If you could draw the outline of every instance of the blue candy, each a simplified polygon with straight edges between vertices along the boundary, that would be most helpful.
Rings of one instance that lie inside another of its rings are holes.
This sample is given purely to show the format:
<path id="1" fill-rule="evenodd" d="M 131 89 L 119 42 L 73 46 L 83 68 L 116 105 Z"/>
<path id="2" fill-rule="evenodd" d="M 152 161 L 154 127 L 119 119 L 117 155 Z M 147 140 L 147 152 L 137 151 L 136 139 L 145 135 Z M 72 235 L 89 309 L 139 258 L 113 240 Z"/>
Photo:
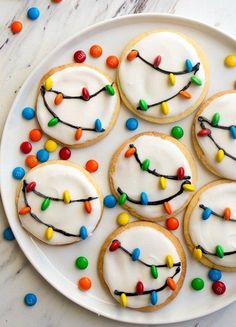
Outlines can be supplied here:
<path id="1" fill-rule="evenodd" d="M 10 227 L 9 227 L 5 229 L 3 233 L 3 235 L 4 239 L 8 241 L 12 241 L 15 240 L 14 234 L 13 233 Z"/>
<path id="2" fill-rule="evenodd" d="M 233 126 L 233 124 L 230 128 L 230 133 L 232 138 L 235 139 L 236 139 L 236 126 Z"/>
<path id="3" fill-rule="evenodd" d="M 32 7 L 28 9 L 27 14 L 28 18 L 32 20 L 36 20 L 40 15 L 40 12 L 38 8 L 36 7 Z"/>
<path id="4" fill-rule="evenodd" d="M 140 249 L 139 248 L 135 248 L 132 253 L 131 255 L 132 261 L 137 261 L 139 259 L 140 255 Z"/>
<path id="5" fill-rule="evenodd" d="M 156 291 L 152 291 L 150 295 L 151 304 L 154 305 L 156 305 L 158 301 L 158 295 Z"/>
<path id="6" fill-rule="evenodd" d="M 24 303 L 28 306 L 34 306 L 37 302 L 37 297 L 36 295 L 32 293 L 29 293 L 25 295 L 24 299 Z"/>
<path id="7" fill-rule="evenodd" d="M 47 150 L 43 149 L 42 149 L 38 151 L 36 155 L 38 160 L 41 162 L 46 162 L 49 158 L 49 152 Z"/>
<path id="8" fill-rule="evenodd" d="M 220 270 L 216 269 L 210 269 L 208 273 L 208 276 L 211 281 L 219 281 L 222 277 L 222 272 Z"/>
<path id="9" fill-rule="evenodd" d="M 29 107 L 25 107 L 22 111 L 22 117 L 27 120 L 30 120 L 34 118 L 35 116 L 35 110 L 33 108 Z"/>
<path id="10" fill-rule="evenodd" d="M 131 131 L 133 131 L 137 129 L 139 124 L 138 120 L 135 118 L 129 118 L 128 120 L 127 118 L 126 124 L 126 128 Z"/>
<path id="11" fill-rule="evenodd" d="M 106 196 L 105 197 L 103 201 L 104 205 L 108 208 L 114 208 L 116 206 L 117 202 L 116 198 L 111 194 L 110 194 Z"/>
<path id="12" fill-rule="evenodd" d="M 102 124 L 100 119 L 96 119 L 95 122 L 95 128 L 96 132 L 101 132 L 103 128 L 102 129 Z"/>
<path id="13" fill-rule="evenodd" d="M 85 226 L 81 226 L 80 231 L 80 236 L 84 241 L 88 236 L 88 232 L 86 227 Z"/>
<path id="14" fill-rule="evenodd" d="M 203 220 L 207 220 L 211 215 L 212 214 L 212 210 L 209 208 L 205 208 L 202 214 L 202 218 Z"/>
<path id="15" fill-rule="evenodd" d="M 147 193 L 143 192 L 142 192 L 140 196 L 140 200 L 142 205 L 147 205 L 149 200 L 148 197 Z"/>
<path id="16" fill-rule="evenodd" d="M 191 72 L 193 68 L 192 62 L 188 59 L 186 59 L 185 64 L 187 72 Z"/>
<path id="17" fill-rule="evenodd" d="M 17 167 L 13 169 L 12 174 L 13 178 L 19 180 L 21 180 L 23 178 L 25 174 L 25 170 L 21 167 Z"/>

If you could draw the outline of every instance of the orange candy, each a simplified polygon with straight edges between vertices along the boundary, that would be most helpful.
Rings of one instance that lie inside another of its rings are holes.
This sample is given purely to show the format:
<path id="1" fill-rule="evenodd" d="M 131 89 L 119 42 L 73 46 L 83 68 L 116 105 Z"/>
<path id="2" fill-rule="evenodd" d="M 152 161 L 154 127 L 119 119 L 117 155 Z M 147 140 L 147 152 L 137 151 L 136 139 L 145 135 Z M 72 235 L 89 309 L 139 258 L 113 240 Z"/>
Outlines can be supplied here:
<path id="1" fill-rule="evenodd" d="M 75 139 L 78 141 L 82 136 L 83 132 L 82 128 L 78 128 L 76 131 L 75 135 Z"/>
<path id="2" fill-rule="evenodd" d="M 28 155 L 25 160 L 26 167 L 27 165 L 29 168 L 33 168 L 38 165 L 39 162 L 36 156 L 37 155 Z"/>
<path id="3" fill-rule="evenodd" d="M 20 209 L 19 212 L 20 215 L 24 215 L 28 214 L 31 210 L 31 208 L 29 207 L 24 207 Z"/>
<path id="4" fill-rule="evenodd" d="M 135 50 L 131 50 L 127 56 L 127 60 L 130 61 L 134 60 L 137 56 L 138 54 L 139 53 Z"/>
<path id="5" fill-rule="evenodd" d="M 231 209 L 229 208 L 225 208 L 224 213 L 224 219 L 229 220 L 230 220 L 231 216 Z"/>
<path id="6" fill-rule="evenodd" d="M 13 34 L 17 34 L 17 33 L 21 32 L 21 31 L 23 27 L 22 23 L 19 21 L 13 21 L 11 24 L 11 30 Z"/>
<path id="7" fill-rule="evenodd" d="M 61 104 L 63 100 L 63 96 L 62 93 L 58 93 L 60 94 L 57 94 L 54 100 L 54 104 L 57 105 Z"/>
<path id="8" fill-rule="evenodd" d="M 112 55 L 110 56 L 108 56 L 106 60 L 106 63 L 108 67 L 113 69 L 117 68 L 119 64 L 119 60 L 116 56 Z"/>
<path id="9" fill-rule="evenodd" d="M 174 291 L 176 288 L 176 282 L 170 277 L 168 277 L 166 281 L 167 284 L 170 289 Z"/>
<path id="10" fill-rule="evenodd" d="M 164 210 L 165 210 L 167 214 L 171 214 L 173 211 L 171 206 L 169 202 L 164 202 L 163 204 Z"/>
<path id="11" fill-rule="evenodd" d="M 95 160 L 91 160 L 87 161 L 87 162 L 85 166 L 86 170 L 90 172 L 90 173 L 95 172 L 98 170 L 99 166 L 97 161 Z"/>
<path id="12" fill-rule="evenodd" d="M 100 46 L 96 44 L 94 46 L 93 44 L 90 48 L 90 54 L 93 58 L 97 58 L 101 56 L 103 51 L 101 46 Z"/>
<path id="13" fill-rule="evenodd" d="M 188 92 L 186 91 L 180 91 L 180 93 L 179 94 L 183 97 L 187 99 L 191 99 L 192 95 Z"/>
<path id="14" fill-rule="evenodd" d="M 174 230 L 178 229 L 179 225 L 179 222 L 177 218 L 175 217 L 171 217 L 167 219 L 166 220 L 165 224 L 167 229 L 170 230 Z"/>
<path id="15" fill-rule="evenodd" d="M 85 201 L 84 204 L 85 211 L 89 214 L 92 212 L 92 206 L 90 201 Z"/>
<path id="16" fill-rule="evenodd" d="M 29 134 L 29 137 L 31 141 L 35 142 L 39 141 L 42 137 L 43 134 L 41 130 L 39 129 L 32 129 Z"/>
<path id="17" fill-rule="evenodd" d="M 136 150 L 134 147 L 129 148 L 127 151 L 126 151 L 124 156 L 127 158 L 131 157 L 133 154 L 134 156 L 134 154 Z"/>
<path id="18" fill-rule="evenodd" d="M 91 287 L 92 283 L 90 279 L 91 278 L 86 277 L 82 277 L 82 279 L 81 277 L 78 283 L 78 287 L 79 285 L 80 290 L 85 291 L 89 290 Z"/>

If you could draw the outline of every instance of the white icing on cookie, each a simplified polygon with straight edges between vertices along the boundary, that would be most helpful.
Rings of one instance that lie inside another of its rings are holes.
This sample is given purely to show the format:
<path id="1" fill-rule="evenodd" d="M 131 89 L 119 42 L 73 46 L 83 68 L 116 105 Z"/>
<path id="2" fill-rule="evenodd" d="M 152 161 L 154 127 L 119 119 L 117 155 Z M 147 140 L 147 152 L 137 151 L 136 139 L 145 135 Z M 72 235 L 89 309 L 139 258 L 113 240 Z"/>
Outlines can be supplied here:
<path id="1" fill-rule="evenodd" d="M 179 167 L 183 167 L 185 171 L 185 176 L 189 176 L 191 177 L 190 181 L 195 183 L 195 175 L 193 180 L 193 171 L 190 164 L 185 155 L 178 146 L 169 139 L 165 139 L 159 136 L 145 134 L 141 134 L 133 141 L 126 143 L 119 155 L 115 164 L 115 170 L 112 174 L 112 180 L 115 192 L 117 192 L 118 187 L 131 198 L 139 201 L 141 192 L 146 192 L 150 201 L 156 201 L 168 198 L 179 191 L 184 180 L 175 180 L 167 179 L 167 185 L 166 189 L 160 189 L 160 178 L 148 173 L 147 171 L 143 171 L 133 156 L 125 158 L 125 153 L 129 148 L 129 144 L 132 144 L 136 147 L 141 163 L 146 159 L 150 159 L 150 169 L 152 170 L 156 169 L 158 173 L 166 175 L 176 175 Z M 144 205 L 131 203 L 127 200 L 125 204 L 128 210 L 130 209 L 134 210 L 137 214 L 148 219 L 153 219 L 167 215 L 162 204 L 158 205 Z M 184 206 L 191 196 L 191 192 L 183 191 L 183 193 L 169 201 L 174 212 Z"/>
<path id="2" fill-rule="evenodd" d="M 200 137 L 196 134 L 201 130 L 200 123 L 197 121 L 195 125 L 195 129 L 196 137 L 198 143 L 202 149 L 204 153 L 205 158 L 211 167 L 216 171 L 219 176 L 227 178 L 236 180 L 236 161 L 229 157 L 225 155 L 223 160 L 220 162 L 216 162 L 216 154 L 218 150 L 216 146 L 212 140 L 208 137 Z M 204 109 L 199 116 L 206 118 L 211 121 L 214 114 L 218 112 L 220 114 L 220 118 L 219 125 L 227 126 L 236 125 L 236 112 L 235 108 L 236 98 L 236 93 L 229 93 L 221 95 L 212 100 Z M 232 138 L 229 130 L 224 130 L 213 127 L 206 123 L 204 123 L 205 127 L 211 129 L 211 135 L 214 139 L 217 144 L 230 154 L 236 158 L 236 140 Z"/>
<path id="3" fill-rule="evenodd" d="M 159 72 L 143 62 L 140 58 L 136 58 L 132 61 L 127 60 L 127 54 L 133 49 L 137 50 L 144 59 L 152 64 L 158 55 L 163 58 L 159 67 L 168 71 L 183 71 L 185 68 L 185 62 L 187 58 L 192 62 L 193 66 L 200 61 L 200 68 L 196 75 L 202 82 L 202 86 L 191 85 L 187 90 L 193 97 L 187 100 L 179 95 L 168 101 L 169 107 L 169 114 L 165 115 L 161 112 L 160 105 L 149 108 L 148 111 L 139 111 L 139 113 L 148 117 L 165 118 L 179 115 L 194 105 L 201 96 L 204 89 L 204 84 L 206 80 L 206 75 L 202 61 L 195 47 L 183 37 L 173 32 L 153 32 L 142 38 L 128 50 L 120 64 L 119 71 L 119 79 L 121 88 L 125 96 L 135 109 L 137 108 L 140 99 L 144 99 L 149 104 L 159 102 L 171 97 L 177 93 L 189 82 L 193 72 L 182 75 L 176 75 L 176 85 L 170 86 L 168 80 L 168 75 Z"/>
<path id="4" fill-rule="evenodd" d="M 96 119 L 100 119 L 102 126 L 105 130 L 109 129 L 115 121 L 116 112 L 118 109 L 118 94 L 111 96 L 105 91 L 103 91 L 88 101 L 84 101 L 81 99 L 64 99 L 60 105 L 55 105 L 54 101 L 56 94 L 51 92 L 46 92 L 45 98 L 49 106 L 60 119 L 70 124 L 81 127 L 90 128 L 94 128 Z M 66 67 L 57 71 L 50 76 L 53 82 L 53 90 L 56 90 L 67 96 L 81 96 L 83 87 L 88 89 L 90 95 L 94 94 L 107 85 L 111 85 L 113 83 L 108 78 L 97 70 L 87 66 L 74 66 L 76 65 Z M 63 144 L 72 145 L 81 144 L 85 142 L 94 140 L 102 135 L 103 133 L 83 130 L 82 137 L 76 142 L 75 135 L 76 129 L 65 125 L 60 122 L 56 126 L 49 127 L 48 123 L 53 117 L 46 108 L 41 94 L 39 93 L 37 104 L 37 118 L 41 127 L 46 134 L 63 143 Z"/>
<path id="5" fill-rule="evenodd" d="M 28 172 L 24 179 L 28 184 L 33 181 L 37 183 L 35 190 L 47 196 L 57 198 L 63 199 L 63 194 L 65 190 L 69 191 L 71 200 L 93 197 L 98 199 L 91 200 L 92 211 L 89 215 L 85 210 L 83 202 L 68 203 L 68 205 L 62 201 L 55 201 L 51 200 L 49 207 L 44 211 L 41 210 L 41 205 L 44 199 L 33 192 L 26 193 L 27 201 L 31 208 L 31 213 L 35 214 L 39 219 L 46 223 L 71 234 L 79 235 L 81 226 L 85 226 L 90 237 L 98 223 L 102 213 L 101 196 L 94 181 L 89 179 L 82 169 L 82 167 L 77 168 L 72 165 L 57 161 L 58 162 L 43 164 Z M 46 226 L 36 221 L 30 214 L 24 215 L 19 215 L 22 226 L 37 238 L 51 245 L 64 244 L 80 241 L 81 237 L 66 236 L 58 232 L 54 231 L 52 239 L 48 241 L 45 237 Z M 17 206 L 18 211 L 26 205 L 22 189 L 19 195 Z"/>
<path id="6" fill-rule="evenodd" d="M 114 294 L 114 290 L 122 291 L 125 293 L 136 291 L 136 286 L 138 281 L 142 282 L 144 286 L 144 290 L 150 290 L 159 288 L 165 284 L 167 278 L 173 275 L 176 271 L 176 267 L 168 268 L 157 268 L 158 272 L 158 278 L 154 279 L 151 274 L 150 268 L 137 261 L 132 261 L 131 257 L 119 249 L 111 253 L 108 246 L 104 256 L 103 267 L 103 276 L 112 296 L 120 302 L 120 297 Z M 147 226 L 133 226 L 128 228 L 115 237 L 115 239 L 119 240 L 124 248 L 131 252 L 136 248 L 140 248 L 140 259 L 146 263 L 153 265 L 157 265 L 166 264 L 166 255 L 172 255 L 174 263 L 181 262 L 180 257 L 173 242 L 161 232 L 154 228 Z M 139 308 L 148 306 L 152 306 L 150 299 L 150 294 L 135 296 L 127 296 L 128 303 L 127 306 L 133 308 Z M 174 292 L 167 287 L 158 293 L 158 304 L 163 303 Z M 181 275 L 182 269 L 174 278 L 175 282 L 177 283 Z"/>
<path id="7" fill-rule="evenodd" d="M 230 251 L 236 251 L 236 222 L 230 221 L 211 215 L 207 220 L 203 220 L 202 217 L 203 210 L 198 206 L 202 204 L 215 212 L 223 215 L 225 208 L 230 207 L 232 218 L 236 219 L 236 183 L 234 182 L 228 183 L 222 183 L 211 186 L 202 193 L 196 205 L 191 214 L 191 217 L 189 221 L 189 234 L 195 246 L 200 245 L 206 250 L 215 253 L 215 249 L 217 245 L 221 245 L 225 252 Z M 205 256 L 211 261 L 216 264 L 225 266 L 226 267 L 236 267 L 236 254 L 225 256 L 221 259 L 215 256 L 202 254 Z"/>

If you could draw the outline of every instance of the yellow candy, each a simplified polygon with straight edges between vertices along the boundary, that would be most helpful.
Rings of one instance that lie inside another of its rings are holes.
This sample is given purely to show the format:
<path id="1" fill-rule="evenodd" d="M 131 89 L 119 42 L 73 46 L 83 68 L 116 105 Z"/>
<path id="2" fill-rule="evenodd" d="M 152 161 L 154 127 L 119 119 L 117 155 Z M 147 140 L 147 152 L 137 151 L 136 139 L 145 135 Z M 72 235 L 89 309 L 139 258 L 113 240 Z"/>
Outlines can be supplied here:
<path id="1" fill-rule="evenodd" d="M 48 90 L 52 89 L 53 85 L 53 80 L 49 77 L 50 78 L 46 78 L 48 79 L 46 80 L 44 85 L 46 90 L 48 91 Z"/>
<path id="2" fill-rule="evenodd" d="M 218 163 L 220 163 L 224 158 L 224 151 L 221 149 L 219 150 L 218 151 L 215 158 Z"/>
<path id="3" fill-rule="evenodd" d="M 47 140 L 44 145 L 44 148 L 49 152 L 55 152 L 58 146 L 56 142 L 52 140 Z"/>
<path id="4" fill-rule="evenodd" d="M 161 110 L 164 115 L 167 115 L 169 112 L 169 106 L 167 102 L 162 102 L 161 105 Z"/>
<path id="5" fill-rule="evenodd" d="M 52 227 L 48 227 L 45 232 L 45 237 L 47 240 L 51 240 L 53 236 L 53 228 Z"/>
<path id="6" fill-rule="evenodd" d="M 224 63 L 227 67 L 235 67 L 236 65 L 236 54 L 233 54 L 229 55 L 225 58 Z"/>
<path id="7" fill-rule="evenodd" d="M 201 260 L 202 256 L 202 250 L 200 249 L 194 248 L 193 253 L 193 257 L 197 260 Z"/>
<path id="8" fill-rule="evenodd" d="M 117 224 L 123 226 L 127 224 L 128 224 L 129 220 L 129 214 L 126 212 L 121 212 L 117 217 L 116 222 L 117 220 Z"/>
<path id="9" fill-rule="evenodd" d="M 168 268 L 172 268 L 174 263 L 173 258 L 171 255 L 167 255 L 166 259 L 166 263 L 168 267 Z"/>
<path id="10" fill-rule="evenodd" d="M 69 191 L 64 191 L 63 195 L 63 199 L 66 204 L 69 204 L 70 202 L 70 195 Z"/>
<path id="11" fill-rule="evenodd" d="M 121 296 L 121 304 L 123 307 L 127 307 L 127 303 L 128 303 L 126 294 L 124 293 L 122 293 Z"/>
<path id="12" fill-rule="evenodd" d="M 195 186 L 192 184 L 184 184 L 183 187 L 183 189 L 190 192 L 194 192 L 195 190 Z"/>
<path id="13" fill-rule="evenodd" d="M 160 188 L 164 190 L 165 188 L 166 190 L 167 185 L 167 181 L 165 177 L 161 176 L 163 177 L 160 177 L 159 184 L 160 184 Z"/>
<path id="14" fill-rule="evenodd" d="M 169 83 L 172 87 L 173 86 L 176 84 L 176 78 L 174 74 L 172 73 L 170 73 L 169 76 Z"/>

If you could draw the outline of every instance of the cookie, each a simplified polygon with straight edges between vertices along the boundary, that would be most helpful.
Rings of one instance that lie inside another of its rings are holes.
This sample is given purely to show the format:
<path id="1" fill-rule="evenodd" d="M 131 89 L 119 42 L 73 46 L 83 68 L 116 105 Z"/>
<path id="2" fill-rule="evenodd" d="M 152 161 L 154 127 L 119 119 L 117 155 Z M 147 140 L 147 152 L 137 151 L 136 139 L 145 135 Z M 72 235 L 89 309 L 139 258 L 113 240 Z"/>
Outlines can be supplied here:
<path id="1" fill-rule="evenodd" d="M 192 195 L 195 189 L 196 177 L 196 170 L 193 158 L 187 149 L 182 143 L 167 135 L 155 132 L 145 132 L 137 135 L 123 143 L 114 154 L 112 158 L 109 170 L 109 179 L 112 192 L 117 198 L 119 203 L 133 215 L 141 219 L 155 221 L 163 220 L 169 216 L 178 213 L 186 206 Z"/>
<path id="2" fill-rule="evenodd" d="M 166 30 L 156 30 L 141 34 L 129 43 L 122 53 L 118 73 L 118 85 L 122 99 L 128 108 L 134 113 L 145 120 L 156 123 L 163 124 L 180 120 L 192 113 L 199 105 L 203 100 L 207 92 L 209 80 L 209 71 L 207 59 L 200 46 L 188 37 L 178 33 Z"/>
<path id="3" fill-rule="evenodd" d="M 117 118 L 119 111 L 120 103 L 118 91 L 116 85 L 108 75 L 96 68 L 91 66 L 80 64 L 68 64 L 53 69 L 46 74 L 41 80 L 39 90 L 36 106 L 37 119 L 42 129 L 46 134 L 60 143 L 73 147 L 83 147 L 97 142 L 107 135 L 112 128 Z"/>
<path id="4" fill-rule="evenodd" d="M 229 90 L 217 93 L 208 99 L 199 109 L 195 117 L 192 129 L 192 134 L 193 144 L 197 154 L 202 163 L 214 174 L 220 177 L 236 180 L 236 113 L 235 109 L 236 97 L 236 91 Z"/>
<path id="5" fill-rule="evenodd" d="M 29 171 L 20 183 L 18 188 L 16 197 L 17 209 L 21 224 L 27 231 L 40 240 L 51 245 L 60 245 L 67 244 L 84 240 L 93 233 L 98 224 L 101 217 L 103 208 L 101 191 L 92 176 L 82 167 L 72 163 L 58 160 L 59 161 L 52 161 L 37 166 Z"/>
<path id="6" fill-rule="evenodd" d="M 98 272 L 102 283 L 109 291 L 114 298 L 123 306 L 142 311 L 154 311 L 159 309 L 171 302 L 177 295 L 182 286 L 186 271 L 186 258 L 182 247 L 178 239 L 172 234 L 159 225 L 149 222 L 135 222 L 119 228 L 109 235 L 102 247 L 100 253 L 98 260 Z"/>
<path id="7" fill-rule="evenodd" d="M 225 271 L 236 271 L 236 193 L 236 182 L 225 180 L 216 180 L 204 186 L 195 194 L 186 211 L 184 218 L 184 235 L 188 246 L 194 258 L 198 260 L 203 264 L 211 268 L 216 268 Z"/>

